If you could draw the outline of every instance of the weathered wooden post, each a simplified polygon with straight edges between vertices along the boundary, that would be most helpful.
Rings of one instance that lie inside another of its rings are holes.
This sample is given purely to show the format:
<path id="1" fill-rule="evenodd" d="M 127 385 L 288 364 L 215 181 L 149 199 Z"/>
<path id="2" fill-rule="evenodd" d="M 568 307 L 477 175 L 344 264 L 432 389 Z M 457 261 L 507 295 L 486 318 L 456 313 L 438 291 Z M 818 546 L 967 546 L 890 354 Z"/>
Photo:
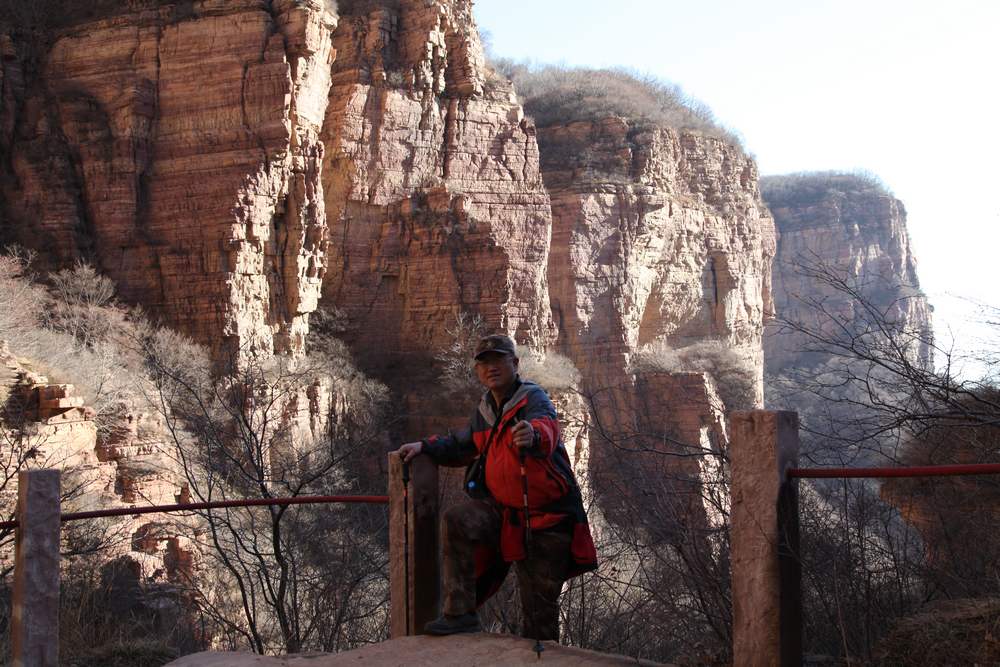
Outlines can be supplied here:
<path id="1" fill-rule="evenodd" d="M 797 480 L 787 478 L 786 470 L 797 466 L 799 449 L 797 412 L 757 411 L 732 413 L 730 420 L 731 497 L 731 567 L 733 610 L 733 654 L 735 666 L 800 665 L 802 658 L 801 593 L 801 569 L 799 551 Z"/>
<path id="2" fill-rule="evenodd" d="M 60 472 L 51 468 L 18 472 L 18 501 L 16 513 L 18 524 L 15 535 L 15 557 L 12 632 L 13 666 L 18 667 L 58 667 L 58 638 L 60 535 Z"/>
<path id="3" fill-rule="evenodd" d="M 390 583 L 391 637 L 421 634 L 423 625 L 437 617 L 439 610 L 440 586 L 439 563 L 439 506 L 437 466 L 426 456 L 419 456 L 412 460 L 409 467 L 409 479 L 404 496 L 403 467 L 398 454 L 389 453 L 389 495 Z"/>

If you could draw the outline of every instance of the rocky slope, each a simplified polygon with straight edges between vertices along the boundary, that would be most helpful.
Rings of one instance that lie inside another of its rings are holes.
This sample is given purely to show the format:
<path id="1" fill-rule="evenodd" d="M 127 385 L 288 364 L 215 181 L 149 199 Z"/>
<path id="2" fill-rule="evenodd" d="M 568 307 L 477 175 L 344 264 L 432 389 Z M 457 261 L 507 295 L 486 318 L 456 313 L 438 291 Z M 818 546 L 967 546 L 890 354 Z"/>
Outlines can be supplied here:
<path id="1" fill-rule="evenodd" d="M 62 469 L 63 512 L 187 502 L 187 491 L 177 475 L 171 473 L 171 462 L 156 445 L 140 437 L 140 422 L 150 422 L 150 415 L 133 414 L 111 440 L 99 441 L 93 410 L 75 393 L 73 385 L 52 383 L 26 366 L 26 362 L 0 346 L 0 441 L 8 464 L 4 468 L 0 508 L 7 513 L 16 503 L 16 465 L 9 465 L 23 460 L 23 467 Z M 90 522 L 69 525 L 65 537 L 69 544 L 92 542 L 100 545 L 108 561 L 127 554 L 138 566 L 146 584 L 186 584 L 190 578 L 193 548 L 191 539 L 168 522 L 146 515 L 112 519 L 101 525 Z M 7 564 L 13 558 L 13 551 L 0 547 L 0 562 Z M 148 423 L 142 424 L 146 433 L 157 430 Z"/>

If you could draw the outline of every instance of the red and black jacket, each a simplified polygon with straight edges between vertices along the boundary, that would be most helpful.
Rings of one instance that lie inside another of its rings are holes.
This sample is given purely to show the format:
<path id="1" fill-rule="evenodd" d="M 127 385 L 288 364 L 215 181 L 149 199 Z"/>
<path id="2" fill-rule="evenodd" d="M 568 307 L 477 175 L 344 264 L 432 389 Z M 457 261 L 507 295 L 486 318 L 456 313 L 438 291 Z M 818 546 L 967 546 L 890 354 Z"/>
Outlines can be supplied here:
<path id="1" fill-rule="evenodd" d="M 527 420 L 535 431 L 535 442 L 526 451 L 525 469 L 528 480 L 528 503 L 532 530 L 543 530 L 558 527 L 572 531 L 571 554 L 575 565 L 570 577 L 597 567 L 597 559 L 580 492 L 563 442 L 555 409 L 545 391 L 538 385 L 518 378 L 501 406 L 497 406 L 490 392 L 485 393 L 467 428 L 442 436 L 425 439 L 423 451 L 441 465 L 465 465 L 486 451 L 485 472 L 487 490 L 502 510 L 504 521 L 501 537 L 502 560 L 509 562 L 524 559 L 523 521 L 523 492 L 518 448 L 513 443 L 511 432 L 517 421 Z"/>

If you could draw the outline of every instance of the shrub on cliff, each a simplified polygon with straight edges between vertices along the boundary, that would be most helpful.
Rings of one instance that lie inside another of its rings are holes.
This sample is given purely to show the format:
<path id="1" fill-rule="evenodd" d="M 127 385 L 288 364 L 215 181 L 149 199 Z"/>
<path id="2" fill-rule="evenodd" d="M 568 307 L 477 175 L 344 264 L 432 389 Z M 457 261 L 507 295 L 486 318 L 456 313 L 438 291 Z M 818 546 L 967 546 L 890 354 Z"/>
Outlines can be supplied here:
<path id="1" fill-rule="evenodd" d="M 338 328 L 336 316 L 327 317 L 325 332 L 306 358 L 256 358 L 249 354 L 228 360 L 213 360 L 205 348 L 114 303 L 112 282 L 84 264 L 47 276 L 44 284 L 31 274 L 29 256 L 0 255 L 0 330 L 15 355 L 54 380 L 76 384 L 108 429 L 118 426 L 119 405 L 134 414 L 151 413 L 157 417 L 138 424 L 131 437 L 145 452 L 119 464 L 150 466 L 158 476 L 176 477 L 195 500 L 375 491 L 370 472 L 373 450 L 384 460 L 387 388 L 361 374 L 332 332 Z M 222 646 L 263 651 L 338 650 L 381 639 L 387 634 L 384 604 L 387 588 L 384 509 L 321 505 L 308 507 L 232 509 L 161 521 L 189 539 L 200 566 L 194 571 L 180 561 L 175 580 L 204 622 L 203 634 Z M 87 664 L 140 664 L 143 648 L 113 641 L 129 638 L 122 632 Z M 0 429 L 0 453 L 8 468 L 0 467 L 0 488 L 16 476 L 4 427 Z M 91 553 L 99 565 L 107 542 L 72 540 L 67 532 L 66 549 Z M 93 632 L 100 620 L 92 614 L 73 626 L 78 636 L 107 642 Z M 192 553 L 181 546 L 178 558 L 182 561 Z"/>
<path id="2" fill-rule="evenodd" d="M 693 130 L 739 144 L 737 137 L 719 125 L 709 107 L 684 93 L 678 86 L 623 69 L 604 69 L 570 68 L 552 65 L 537 67 L 500 60 L 494 62 L 494 68 L 512 80 L 522 100 L 525 110 L 541 127 L 581 120 L 593 120 L 611 116 L 620 116 L 635 122 Z"/>
<path id="3" fill-rule="evenodd" d="M 440 369 L 438 379 L 445 391 L 454 396 L 477 396 L 481 390 L 472 361 L 478 341 L 488 333 L 481 316 L 462 312 L 457 315 L 454 323 L 445 329 L 451 342 L 434 355 Z"/>
<path id="4" fill-rule="evenodd" d="M 12 350 L 32 346 L 46 296 L 44 289 L 33 283 L 30 277 L 31 256 L 23 253 L 15 248 L 7 248 L 5 253 L 0 255 L 0 341 L 6 341 Z"/>
<path id="5" fill-rule="evenodd" d="M 172 332 L 160 330 L 147 338 L 144 351 L 150 380 L 149 399 L 165 423 L 171 448 L 193 500 L 251 498 L 373 491 L 360 472 L 371 465 L 373 451 L 384 452 L 383 432 L 389 420 L 387 388 L 359 373 L 344 348 L 329 341 L 306 358 L 237 356 L 221 376 L 208 373 L 207 350 Z M 194 576 L 188 581 L 219 645 L 265 653 L 312 650 L 335 651 L 382 639 L 387 632 L 383 605 L 387 584 L 384 538 L 384 511 L 379 508 L 306 505 L 299 507 L 236 508 L 198 513 L 200 524 L 192 536 L 203 544 L 201 569 L 212 577 Z"/>
<path id="6" fill-rule="evenodd" d="M 440 366 L 439 380 L 444 388 L 453 395 L 478 396 L 483 390 L 475 373 L 473 359 L 476 346 L 479 340 L 488 333 L 481 316 L 460 313 L 451 327 L 446 329 L 452 341 L 435 355 L 435 359 Z M 519 375 L 524 379 L 537 383 L 549 392 L 573 391 L 579 388 L 580 374 L 570 359 L 558 353 L 541 351 L 525 346 L 519 346 Z"/>
<path id="7" fill-rule="evenodd" d="M 864 171 L 847 172 L 835 171 L 824 171 L 820 172 L 804 172 L 780 175 L 763 176 L 760 180 L 761 193 L 768 206 L 773 208 L 814 203 L 832 194 L 838 193 L 856 195 L 893 196 L 888 187 L 876 174 Z"/>
<path id="8" fill-rule="evenodd" d="M 519 373 L 525 379 L 537 383 L 549 393 L 571 391 L 579 390 L 581 377 L 580 372 L 569 358 L 556 352 L 543 352 L 530 349 L 520 353 L 520 362 Z"/>
<path id="9" fill-rule="evenodd" d="M 711 376 L 727 411 L 751 409 L 755 406 L 756 386 L 756 373 L 751 363 L 731 347 L 724 346 L 720 341 L 707 340 L 679 348 L 674 348 L 662 340 L 642 347 L 633 357 L 630 370 L 635 373 L 666 372 L 702 372 Z"/>
<path id="10" fill-rule="evenodd" d="M 123 311 L 114 305 L 114 282 L 100 274 L 92 267 L 84 263 L 78 263 L 74 268 L 61 270 L 49 276 L 51 298 L 43 313 L 43 320 L 48 329 L 71 335 L 81 347 L 91 348 L 106 342 L 126 327 Z"/>
<path id="11" fill-rule="evenodd" d="M 48 377 L 51 382 L 72 383 L 88 405 L 97 411 L 97 425 L 103 430 L 108 428 L 121 404 L 132 396 L 139 359 L 134 355 L 130 341 L 135 338 L 141 317 L 122 308 L 113 301 L 113 283 L 85 264 L 47 276 L 51 287 L 46 289 L 31 271 L 31 255 L 9 248 L 6 254 L 0 256 L 0 340 L 7 341 L 11 353 L 23 359 L 25 364 Z"/>

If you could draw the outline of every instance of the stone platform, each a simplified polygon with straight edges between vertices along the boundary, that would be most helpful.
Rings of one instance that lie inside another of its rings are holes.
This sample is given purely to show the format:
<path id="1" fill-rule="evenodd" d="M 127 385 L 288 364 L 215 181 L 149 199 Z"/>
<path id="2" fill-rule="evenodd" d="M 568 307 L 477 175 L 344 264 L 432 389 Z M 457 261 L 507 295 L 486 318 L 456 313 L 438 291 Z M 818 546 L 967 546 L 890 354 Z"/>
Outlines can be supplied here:
<path id="1" fill-rule="evenodd" d="M 244 653 L 203 652 L 186 656 L 169 663 L 167 667 L 343 667 L 357 665 L 380 667 L 412 666 L 457 667 L 506 665 L 583 666 L 656 665 L 661 664 L 545 642 L 540 661 L 532 649 L 535 642 L 515 636 L 483 633 L 471 633 L 444 637 L 416 636 L 404 637 L 337 654 L 322 654 L 318 653 L 273 657 Z"/>

